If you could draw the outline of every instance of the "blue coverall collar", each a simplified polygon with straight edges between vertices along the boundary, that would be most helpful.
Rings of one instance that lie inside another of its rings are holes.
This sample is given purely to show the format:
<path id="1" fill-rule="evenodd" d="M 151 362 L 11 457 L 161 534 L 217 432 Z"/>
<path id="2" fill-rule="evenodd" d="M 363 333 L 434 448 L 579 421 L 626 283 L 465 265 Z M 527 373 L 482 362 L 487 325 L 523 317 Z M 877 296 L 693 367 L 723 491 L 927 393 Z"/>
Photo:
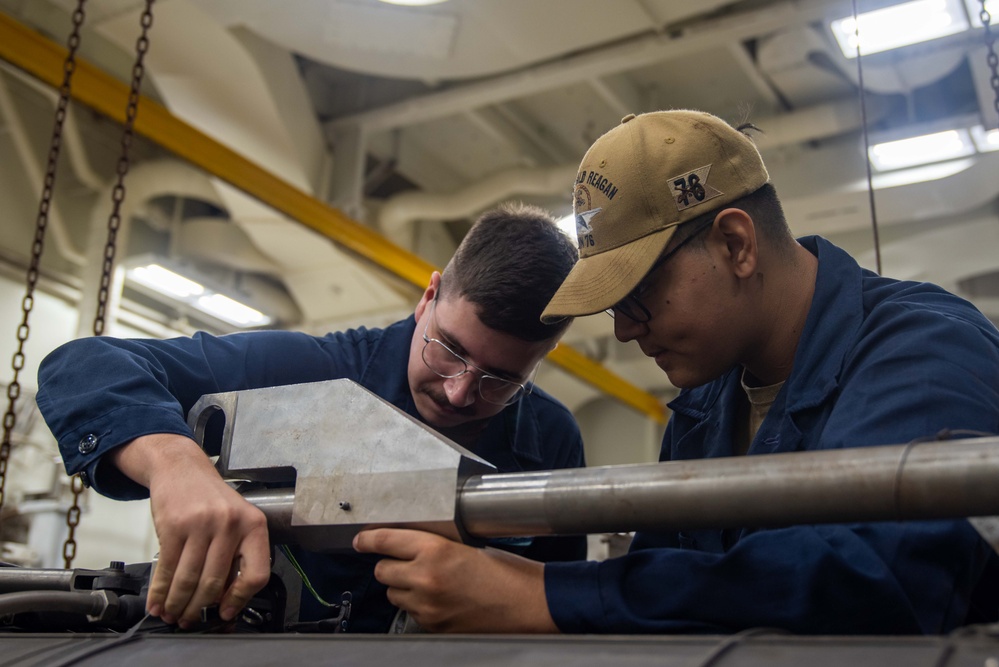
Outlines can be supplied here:
<path id="1" fill-rule="evenodd" d="M 850 344 L 862 322 L 861 302 L 862 268 L 845 252 L 818 236 L 806 236 L 797 241 L 819 259 L 819 263 L 813 299 L 796 354 L 793 369 L 781 393 L 786 396 L 786 410 L 791 413 L 822 404 L 838 386 L 838 377 Z M 702 420 L 722 395 L 724 387 L 732 386 L 728 375 L 741 373 L 741 368 L 733 368 L 726 375 L 725 382 L 715 382 L 682 393 L 668 405 L 675 412 L 696 420 Z"/>

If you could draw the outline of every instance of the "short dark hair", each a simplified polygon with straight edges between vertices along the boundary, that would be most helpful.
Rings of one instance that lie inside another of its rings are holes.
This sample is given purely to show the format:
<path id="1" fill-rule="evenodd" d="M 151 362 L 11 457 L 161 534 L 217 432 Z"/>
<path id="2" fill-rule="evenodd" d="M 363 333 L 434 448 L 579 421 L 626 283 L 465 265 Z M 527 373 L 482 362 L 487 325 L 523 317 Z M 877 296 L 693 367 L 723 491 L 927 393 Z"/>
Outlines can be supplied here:
<path id="1" fill-rule="evenodd" d="M 793 247 L 794 238 L 788 225 L 782 206 L 775 188 L 771 183 L 767 183 L 753 192 L 725 205 L 723 208 L 737 208 L 746 212 L 752 219 L 760 237 L 781 255 Z M 712 221 L 722 208 L 719 208 L 701 215 L 694 219 L 682 224 L 674 235 L 674 246 L 699 229 L 703 223 Z M 704 247 L 704 237 L 691 240 L 691 246 Z"/>
<path id="2" fill-rule="evenodd" d="M 440 291 L 442 297 L 458 295 L 475 304 L 481 321 L 490 328 L 529 342 L 536 342 L 560 336 L 571 323 L 572 317 L 552 324 L 541 323 L 541 314 L 578 259 L 576 245 L 558 226 L 553 216 L 539 207 L 518 203 L 508 203 L 484 213 L 466 235 L 443 272 Z"/>

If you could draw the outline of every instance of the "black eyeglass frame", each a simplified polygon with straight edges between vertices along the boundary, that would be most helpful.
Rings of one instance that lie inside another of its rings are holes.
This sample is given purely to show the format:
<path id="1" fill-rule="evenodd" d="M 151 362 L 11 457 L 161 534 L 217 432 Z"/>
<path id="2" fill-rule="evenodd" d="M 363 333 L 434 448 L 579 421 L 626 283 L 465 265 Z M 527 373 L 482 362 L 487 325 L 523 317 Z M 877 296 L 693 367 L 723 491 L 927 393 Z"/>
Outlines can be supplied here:
<path id="1" fill-rule="evenodd" d="M 652 320 L 652 314 L 641 301 L 637 293 L 637 286 L 620 301 L 604 312 L 614 318 L 617 311 L 638 323 L 646 323 Z M 712 226 L 714 222 L 713 217 L 697 227 L 693 232 L 674 247 L 659 257 L 639 283 L 639 285 L 650 275 L 659 269 L 664 263 L 678 252 L 693 239 Z"/>
<path id="2" fill-rule="evenodd" d="M 478 395 L 482 400 L 493 405 L 507 406 L 512 405 L 528 394 L 532 393 L 533 387 L 531 380 L 537 372 L 540 362 L 533 369 L 524 384 L 490 374 L 467 360 L 449 347 L 446 343 L 436 338 L 429 337 L 427 332 L 429 323 L 436 311 L 435 307 L 437 300 L 436 295 L 430 306 L 431 310 L 422 335 L 425 342 L 421 357 L 427 368 L 440 377 L 447 379 L 456 378 L 473 371 L 477 372 L 479 376 L 476 386 Z M 464 369 L 458 373 L 446 374 L 434 368 L 428 360 L 427 351 L 432 343 L 436 343 L 464 365 Z M 487 378 L 500 382 L 515 388 L 511 397 L 502 402 L 489 399 L 483 392 L 483 381 Z"/>

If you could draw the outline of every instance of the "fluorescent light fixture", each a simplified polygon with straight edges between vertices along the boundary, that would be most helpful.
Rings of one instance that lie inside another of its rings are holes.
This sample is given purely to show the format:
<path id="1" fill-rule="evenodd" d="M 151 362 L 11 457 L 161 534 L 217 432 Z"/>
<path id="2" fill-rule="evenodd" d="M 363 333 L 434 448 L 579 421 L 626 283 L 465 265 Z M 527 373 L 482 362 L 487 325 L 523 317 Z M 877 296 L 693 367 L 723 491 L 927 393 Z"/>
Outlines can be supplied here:
<path id="1" fill-rule="evenodd" d="M 423 6 L 443 3 L 448 0 L 379 0 L 382 2 L 389 4 L 408 6 Z"/>
<path id="2" fill-rule="evenodd" d="M 979 0 L 965 0 L 966 7 L 971 20 L 971 27 L 978 28 L 984 27 L 981 18 L 981 4 Z M 990 16 L 990 26 L 999 25 L 999 0 L 987 0 L 985 7 Z"/>
<path id="3" fill-rule="evenodd" d="M 270 321 L 263 313 L 221 294 L 203 295 L 197 299 L 197 305 L 201 310 L 230 323 L 239 326 L 257 326 L 265 324 Z"/>
<path id="4" fill-rule="evenodd" d="M 869 158 L 873 167 L 878 171 L 886 171 L 934 163 L 969 156 L 976 152 L 968 130 L 962 128 L 943 131 L 905 139 L 875 144 L 869 148 Z"/>
<path id="5" fill-rule="evenodd" d="M 935 181 L 958 174 L 974 166 L 976 160 L 972 158 L 964 158 L 956 160 L 921 166 L 872 175 L 871 186 L 874 190 L 879 190 L 925 182 Z"/>
<path id="6" fill-rule="evenodd" d="M 999 150 L 999 129 L 993 129 L 987 132 L 982 125 L 976 125 L 971 128 L 971 136 L 975 146 L 980 153 L 989 152 Z"/>
<path id="7" fill-rule="evenodd" d="M 135 281 L 161 293 L 181 299 L 202 294 L 206 291 L 203 286 L 157 264 L 153 263 L 148 265 L 136 267 L 128 271 L 127 276 Z"/>
<path id="8" fill-rule="evenodd" d="M 830 27 L 844 55 L 848 58 L 855 58 L 858 54 L 857 46 L 859 41 L 861 55 L 868 55 L 958 33 L 970 29 L 967 17 L 958 0 L 914 0 L 857 15 L 856 19 L 850 16 L 831 22 Z"/>
<path id="9" fill-rule="evenodd" d="M 224 295 L 207 288 L 201 284 L 164 267 L 158 263 L 153 262 L 126 269 L 126 279 L 155 293 L 168 297 L 235 326 L 242 327 L 264 326 L 271 322 L 271 318 L 257 310 Z"/>

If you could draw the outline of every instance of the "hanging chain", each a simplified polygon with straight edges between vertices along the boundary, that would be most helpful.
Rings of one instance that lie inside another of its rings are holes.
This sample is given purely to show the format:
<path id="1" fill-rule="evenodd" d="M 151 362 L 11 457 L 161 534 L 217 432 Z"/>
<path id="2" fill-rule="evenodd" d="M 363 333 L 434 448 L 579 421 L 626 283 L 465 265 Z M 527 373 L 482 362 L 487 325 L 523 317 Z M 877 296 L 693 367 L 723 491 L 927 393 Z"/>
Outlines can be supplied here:
<path id="1" fill-rule="evenodd" d="M 62 141 L 62 130 L 67 114 L 70 97 L 71 80 L 76 67 L 76 54 L 80 41 L 80 30 L 85 18 L 84 7 L 86 0 L 79 0 L 78 5 L 72 16 L 73 28 L 68 41 L 68 53 L 63 65 L 64 75 L 60 91 L 48 157 L 48 161 L 38 213 L 30 263 L 26 279 L 26 292 L 22 302 L 22 320 L 17 330 L 18 347 L 12 359 L 13 377 L 7 388 L 8 407 L 3 419 L 3 440 L 0 446 L 0 510 L 5 501 L 5 485 L 11 448 L 11 438 L 16 422 L 15 406 L 20 393 L 19 375 L 24 366 L 24 345 L 30 333 L 29 319 L 34 305 L 34 293 L 39 277 L 39 268 L 53 195 L 56 176 L 56 169 Z"/>
<path id="2" fill-rule="evenodd" d="M 124 179 L 129 169 L 129 152 L 134 136 L 133 127 L 138 108 L 141 84 L 144 73 L 144 58 L 149 48 L 148 31 L 152 24 L 152 6 L 155 0 L 146 0 L 146 6 L 141 18 L 142 32 L 136 43 L 137 58 L 132 69 L 132 78 L 125 125 L 121 141 L 121 153 L 117 165 L 117 180 L 112 193 L 113 206 L 108 223 L 108 235 L 104 253 L 103 264 L 97 310 L 93 329 L 95 337 L 103 334 L 110 284 L 112 278 L 117 236 L 121 221 L 120 210 L 126 193 L 124 183 Z"/>
<path id="3" fill-rule="evenodd" d="M 97 310 L 93 330 L 95 337 L 103 334 L 117 242 L 117 235 L 121 221 L 120 209 L 126 195 L 124 180 L 129 168 L 129 152 L 134 136 L 134 123 L 137 113 L 141 85 L 144 74 L 144 59 L 149 47 L 148 31 L 152 24 L 152 7 L 154 0 L 147 0 L 141 19 L 142 32 L 136 43 L 137 57 L 132 69 L 132 78 L 126 114 L 126 120 L 121 141 L 121 152 L 117 165 L 117 180 L 112 192 L 112 209 L 108 223 L 108 235 L 104 253 Z M 75 530 L 79 523 L 81 513 L 79 501 L 85 487 L 78 475 L 73 477 L 72 483 L 73 503 L 67 512 L 66 521 L 68 533 L 63 550 L 65 568 L 69 569 L 76 552 Z"/>
<path id="4" fill-rule="evenodd" d="M 73 496 L 73 502 L 66 515 L 66 524 L 68 528 L 68 534 L 63 546 L 63 550 L 64 566 L 66 570 L 70 569 L 72 562 L 76 555 L 77 543 L 75 539 L 75 531 L 80 522 L 81 513 L 81 509 L 79 501 L 85 487 L 79 474 L 71 476 L 71 489 Z"/>
<path id="5" fill-rule="evenodd" d="M 988 51 L 987 62 L 991 71 L 990 83 L 994 93 L 994 106 L 997 116 L 996 120 L 999 125 L 999 56 L 996 51 L 995 44 L 996 38 L 992 31 L 990 25 L 992 17 L 987 8 L 987 0 L 980 0 L 981 7 L 980 14 L 980 18 L 983 24 L 985 33 L 985 43 Z"/>

